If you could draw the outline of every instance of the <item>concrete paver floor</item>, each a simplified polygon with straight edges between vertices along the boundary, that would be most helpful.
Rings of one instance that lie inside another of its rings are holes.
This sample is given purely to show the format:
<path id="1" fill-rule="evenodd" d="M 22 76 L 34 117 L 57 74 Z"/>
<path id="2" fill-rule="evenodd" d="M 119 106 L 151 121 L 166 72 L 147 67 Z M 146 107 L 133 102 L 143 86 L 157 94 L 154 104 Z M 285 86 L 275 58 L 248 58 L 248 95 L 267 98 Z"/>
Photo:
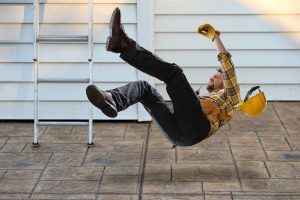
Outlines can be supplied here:
<path id="1" fill-rule="evenodd" d="M 94 138 L 95 146 L 90 148 L 86 147 L 87 132 L 86 127 L 46 127 L 41 130 L 40 140 L 41 144 L 40 148 L 32 148 L 33 123 L 20 123 L 4 122 L 0 123 L 0 199 L 77 199 L 116 200 L 219 200 L 248 200 L 252 199 L 271 200 L 300 199 L 300 102 L 274 102 L 268 104 L 267 110 L 262 116 L 255 118 L 248 118 L 239 113 L 229 124 L 221 128 L 217 134 L 210 138 L 193 146 L 172 148 L 172 144 L 160 133 L 156 125 L 152 123 L 120 122 L 98 122 L 94 124 Z"/>

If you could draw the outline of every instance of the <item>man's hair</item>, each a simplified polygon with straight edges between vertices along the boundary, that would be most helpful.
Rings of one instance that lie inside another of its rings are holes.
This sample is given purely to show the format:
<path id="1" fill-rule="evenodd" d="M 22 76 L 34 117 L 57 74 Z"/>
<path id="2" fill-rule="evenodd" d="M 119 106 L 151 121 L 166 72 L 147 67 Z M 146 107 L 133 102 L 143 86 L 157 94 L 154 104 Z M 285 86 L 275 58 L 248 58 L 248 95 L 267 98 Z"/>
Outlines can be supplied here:
<path id="1" fill-rule="evenodd" d="M 221 68 L 217 68 L 219 69 L 216 69 L 216 71 L 222 73 L 222 69 Z"/>

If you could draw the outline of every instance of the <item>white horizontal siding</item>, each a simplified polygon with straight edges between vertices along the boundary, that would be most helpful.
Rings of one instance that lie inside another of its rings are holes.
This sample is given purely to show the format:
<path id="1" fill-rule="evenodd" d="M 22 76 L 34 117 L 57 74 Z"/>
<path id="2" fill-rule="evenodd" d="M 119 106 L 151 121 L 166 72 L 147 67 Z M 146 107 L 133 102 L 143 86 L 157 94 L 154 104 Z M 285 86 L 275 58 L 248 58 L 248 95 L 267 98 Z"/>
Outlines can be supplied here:
<path id="1" fill-rule="evenodd" d="M 212 15 L 203 15 L 200 13 L 192 15 L 181 15 L 169 14 L 171 15 L 156 14 L 155 19 L 155 32 L 191 32 L 196 33 L 198 25 L 205 23 L 210 23 L 212 24 L 223 32 L 269 32 L 300 32 L 300 23 L 298 23 L 300 19 L 300 15 L 294 15 L 290 14 L 280 15 L 270 14 L 266 15 L 260 14 L 255 15 L 251 14 L 237 15 L 227 14 L 229 15 L 222 14 Z M 276 25 L 278 24 L 284 24 L 284 27 Z M 272 19 L 271 21 L 267 20 L 267 19 Z M 263 18 L 268 17 L 265 19 Z"/>
<path id="2" fill-rule="evenodd" d="M 87 58 L 88 54 L 87 49 L 87 45 L 83 43 L 82 44 L 74 43 L 63 43 L 55 44 L 51 43 L 45 44 L 45 43 L 40 45 L 40 61 L 43 62 L 87 62 Z M 31 62 L 33 55 L 33 44 L 15 44 L 9 43 L 11 44 L 1 44 L 0 51 L 3 52 L 0 56 L 0 62 Z M 105 51 L 105 44 L 94 44 L 94 62 L 122 62 L 118 55 L 113 53 Z"/>
<path id="3" fill-rule="evenodd" d="M 0 119 L 33 119 L 34 81 L 33 44 L 33 9 L 32 0 L 0 0 L 0 68 L 1 72 L 0 77 Z M 105 50 L 106 38 L 108 34 L 109 19 L 114 8 L 118 6 L 122 11 L 122 21 L 127 32 L 133 39 L 137 39 L 137 4 L 136 0 L 94 0 L 94 56 L 93 79 L 95 84 L 100 88 L 105 90 L 121 86 L 129 82 L 137 80 L 137 71 L 122 61 L 117 54 L 110 53 Z M 86 84 L 80 83 L 73 84 L 67 83 L 43 83 L 39 85 L 39 97 L 41 101 L 40 106 L 39 115 L 41 119 L 87 119 L 89 114 L 88 103 L 85 93 Z M 86 43 L 44 43 L 40 45 L 40 57 L 39 78 L 88 78 L 88 48 Z M 54 0 L 42 0 L 40 8 L 40 35 L 88 35 L 88 7 L 87 0 L 68 0 L 64 1 Z M 117 119 L 137 119 L 137 104 L 124 111 L 119 114 Z M 93 116 L 97 119 L 109 119 L 96 109 Z"/>
<path id="4" fill-rule="evenodd" d="M 64 103 L 57 101 L 51 102 L 41 102 L 40 105 L 39 115 L 41 119 L 69 119 L 74 120 L 87 119 L 89 115 L 89 105 L 84 102 L 73 102 L 69 101 L 68 103 Z M 0 104 L 1 115 L 1 119 L 33 119 L 33 108 L 34 104 L 31 102 L 22 101 L 24 102 L 5 102 L 5 101 Z M 137 106 L 131 106 L 127 110 L 118 113 L 118 119 L 127 120 L 131 120 L 136 118 Z M 107 120 L 107 119 L 111 120 L 112 119 L 107 117 L 101 112 L 97 110 L 94 113 L 94 119 L 100 119 Z"/>
<path id="5" fill-rule="evenodd" d="M 105 83 L 113 82 L 129 82 L 136 78 L 136 70 L 133 68 L 123 63 L 95 63 L 93 67 L 94 82 L 107 82 Z M 41 63 L 39 70 L 39 78 L 51 78 L 55 77 L 58 78 L 62 78 L 83 79 L 88 77 L 88 65 L 84 63 Z M 18 83 L 23 82 L 34 82 L 34 63 L 0 63 L 0 77 L 1 83 L 10 82 L 14 82 Z M 112 69 L 118 72 L 112 75 Z"/>
<path id="6" fill-rule="evenodd" d="M 300 57 L 299 50 L 263 50 L 231 50 L 229 49 L 232 55 L 233 62 L 234 62 L 236 67 L 271 67 L 299 67 Z M 188 66 L 198 67 L 198 66 L 202 67 L 204 66 L 219 67 L 220 65 L 217 59 L 217 52 L 214 50 L 157 50 L 157 54 L 163 58 L 170 62 L 174 62 L 183 67 Z"/>
<path id="7" fill-rule="evenodd" d="M 274 49 L 278 50 L 285 49 L 300 49 L 299 42 L 300 44 L 300 32 L 295 33 L 226 33 L 222 34 L 222 40 L 226 41 L 230 41 L 229 45 L 230 49 L 249 50 L 253 49 L 256 50 L 258 49 L 263 50 L 270 50 Z M 204 49 L 215 49 L 215 46 L 208 40 L 201 40 L 200 35 L 196 33 L 156 33 L 155 43 L 156 49 L 185 49 L 189 50 L 191 49 L 195 50 Z"/>
<path id="8" fill-rule="evenodd" d="M 156 14 L 198 14 L 226 14 L 230 15 L 235 14 L 242 14 L 240 15 L 249 14 L 299 14 L 299 1 L 297 0 L 242 0 L 184 0 L 186 1 L 178 0 L 156 0 L 156 4 L 155 11 Z"/>
<path id="9" fill-rule="evenodd" d="M 33 28 L 32 24 L 21 24 L 0 24 L 0 43 L 28 43 L 32 44 L 33 40 Z M 62 35 L 88 35 L 88 23 L 76 24 L 61 24 L 41 24 L 40 29 L 40 35 L 55 35 L 57 34 Z M 102 44 L 106 43 L 107 36 L 109 32 L 109 24 L 94 24 L 94 44 Z M 136 38 L 136 24 L 132 23 L 133 24 L 123 24 L 126 31 L 132 38 Z"/>
<path id="10" fill-rule="evenodd" d="M 60 4 L 41 4 L 40 9 L 40 22 L 45 23 L 88 23 L 88 4 Z M 0 9 L 1 16 L 0 23 L 33 23 L 33 4 L 1 4 Z M 122 14 L 122 21 L 125 23 L 136 23 L 136 4 L 120 4 L 122 5 L 114 4 L 94 4 L 94 23 L 109 23 L 110 17 L 112 12 L 116 6 L 121 6 L 119 7 L 127 11 Z"/>
<path id="11" fill-rule="evenodd" d="M 300 1 L 296 0 L 253 0 L 249 1 L 245 0 L 189 0 L 185 1 L 175 0 L 156 0 L 154 5 L 154 48 L 156 53 L 168 62 L 175 63 L 182 67 L 189 81 L 195 89 L 202 84 L 204 89 L 208 79 L 220 65 L 217 59 L 217 52 L 213 43 L 197 33 L 197 27 L 202 24 L 209 23 L 213 25 L 222 32 L 221 37 L 226 47 L 231 52 L 243 96 L 252 85 L 261 85 L 263 90 L 266 91 L 268 100 L 300 100 L 300 22 Z M 159 91 L 163 94 L 164 98 L 169 99 L 162 82 L 156 79 L 156 84 Z"/>

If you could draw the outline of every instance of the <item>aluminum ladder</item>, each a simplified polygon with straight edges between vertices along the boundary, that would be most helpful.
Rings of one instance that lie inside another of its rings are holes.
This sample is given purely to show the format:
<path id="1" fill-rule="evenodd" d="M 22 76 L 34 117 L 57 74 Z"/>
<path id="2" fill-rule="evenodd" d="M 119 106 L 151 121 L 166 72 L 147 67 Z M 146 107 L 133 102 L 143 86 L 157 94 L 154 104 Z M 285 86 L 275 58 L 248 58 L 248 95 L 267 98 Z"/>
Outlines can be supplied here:
<path id="1" fill-rule="evenodd" d="M 41 121 L 39 118 L 39 86 L 38 88 L 39 83 L 87 83 L 92 84 L 93 82 L 92 67 L 93 69 L 93 0 L 88 0 L 88 35 L 39 35 L 39 27 L 40 23 L 39 18 L 39 14 L 40 0 L 34 0 L 33 4 L 34 8 L 34 17 L 33 21 L 34 35 L 33 47 L 34 53 L 33 52 L 34 72 L 34 137 L 32 147 L 39 147 L 40 145 L 38 140 L 39 134 L 39 127 L 42 126 L 88 126 L 88 140 L 87 145 L 92 147 L 93 143 L 93 110 L 92 105 L 90 105 L 89 114 L 89 119 L 85 121 Z M 49 43 L 65 42 L 80 43 L 87 43 L 88 49 L 88 57 L 87 61 L 89 65 L 89 78 L 83 79 L 73 79 L 45 78 L 39 78 L 39 43 L 44 43 L 42 42 Z"/>

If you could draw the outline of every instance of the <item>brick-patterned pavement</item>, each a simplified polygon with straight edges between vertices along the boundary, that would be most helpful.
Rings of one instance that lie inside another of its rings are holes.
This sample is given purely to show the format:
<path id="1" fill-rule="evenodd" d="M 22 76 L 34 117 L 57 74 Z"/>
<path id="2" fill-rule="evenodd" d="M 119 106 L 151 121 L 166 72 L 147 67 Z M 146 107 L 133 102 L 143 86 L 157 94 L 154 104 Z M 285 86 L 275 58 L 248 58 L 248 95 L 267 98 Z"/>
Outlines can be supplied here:
<path id="1" fill-rule="evenodd" d="M 229 124 L 225 126 L 214 136 L 196 145 L 189 147 L 178 147 L 172 150 L 172 146 L 153 123 L 118 122 L 99 122 L 94 124 L 95 146 L 90 148 L 86 147 L 87 132 L 86 127 L 46 127 L 42 129 L 40 139 L 41 147 L 36 149 L 31 147 L 33 132 L 33 123 L 12 123 L 4 122 L 0 123 L 0 199 L 51 199 L 136 200 L 140 199 L 148 200 L 271 200 L 300 199 L 300 102 L 269 103 L 265 114 L 257 118 L 248 118 L 239 113 Z"/>

